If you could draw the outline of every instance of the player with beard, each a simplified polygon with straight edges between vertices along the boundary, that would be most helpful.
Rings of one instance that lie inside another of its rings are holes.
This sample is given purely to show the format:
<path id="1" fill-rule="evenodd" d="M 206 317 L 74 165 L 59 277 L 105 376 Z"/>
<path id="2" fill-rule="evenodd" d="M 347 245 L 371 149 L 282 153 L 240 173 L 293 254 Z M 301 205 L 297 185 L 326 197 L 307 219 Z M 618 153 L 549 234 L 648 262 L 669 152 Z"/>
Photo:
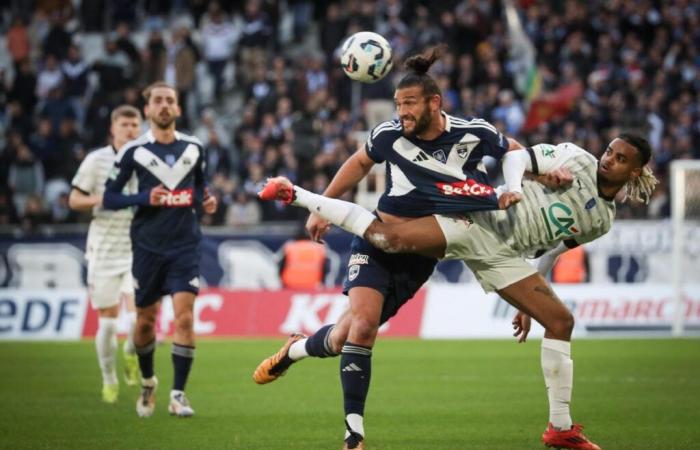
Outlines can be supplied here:
<path id="1" fill-rule="evenodd" d="M 134 280 L 137 322 L 134 340 L 142 378 L 142 389 L 136 407 L 139 417 L 150 417 L 154 410 L 157 379 L 154 373 L 155 325 L 160 300 L 163 295 L 171 295 L 175 318 L 172 352 L 174 379 L 170 394 L 169 413 L 181 417 L 188 417 L 195 414 L 184 392 L 194 355 L 193 308 L 199 285 L 199 243 L 201 239 L 199 220 L 202 211 L 210 215 L 217 210 L 216 197 L 207 195 L 204 169 L 206 157 L 201 143 L 196 138 L 175 131 L 175 121 L 181 114 L 176 90 L 166 83 L 156 82 L 145 89 L 143 95 L 146 102 L 144 111 L 151 130 L 137 139 L 126 144 L 118 153 L 113 170 L 107 182 L 103 200 L 104 208 L 117 209 L 135 206 L 136 210 L 131 228 L 133 255 L 132 273 Z M 129 195 L 121 192 L 132 176 L 138 180 L 138 193 Z"/>
<path id="2" fill-rule="evenodd" d="M 427 74 L 428 69 L 440 56 L 443 48 L 435 47 L 405 61 L 409 72 L 399 83 L 395 92 L 395 102 L 399 119 L 382 123 L 372 130 L 365 145 L 343 164 L 325 191 L 324 196 L 336 198 L 353 189 L 368 173 L 374 164 L 386 162 L 387 189 L 378 204 L 376 215 L 359 215 L 346 218 L 352 229 L 363 230 L 375 219 L 388 223 L 402 223 L 414 218 L 432 214 L 438 204 L 444 213 L 461 213 L 498 208 L 498 202 L 481 159 L 487 155 L 499 159 L 510 149 L 521 148 L 520 144 L 504 136 L 485 120 L 473 118 L 464 119 L 449 115 L 441 110 L 442 100 L 441 92 L 434 79 Z M 253 378 L 256 383 L 265 384 L 275 380 L 295 361 L 309 356 L 323 358 L 340 354 L 340 376 L 343 388 L 346 427 L 344 449 L 364 449 L 364 408 L 370 382 L 372 350 L 379 326 L 397 313 L 400 307 L 409 300 L 431 275 L 437 262 L 436 258 L 417 255 L 396 255 L 379 250 L 360 237 L 353 239 L 344 290 L 349 299 L 350 309 L 338 324 L 325 326 L 308 338 L 299 334 L 294 334 L 276 354 L 264 360 L 255 371 Z M 312 213 L 307 223 L 307 229 L 315 241 L 329 228 L 329 222 Z M 456 179 L 460 182 L 450 188 L 459 190 L 460 195 L 447 197 L 435 181 L 450 183 Z"/>

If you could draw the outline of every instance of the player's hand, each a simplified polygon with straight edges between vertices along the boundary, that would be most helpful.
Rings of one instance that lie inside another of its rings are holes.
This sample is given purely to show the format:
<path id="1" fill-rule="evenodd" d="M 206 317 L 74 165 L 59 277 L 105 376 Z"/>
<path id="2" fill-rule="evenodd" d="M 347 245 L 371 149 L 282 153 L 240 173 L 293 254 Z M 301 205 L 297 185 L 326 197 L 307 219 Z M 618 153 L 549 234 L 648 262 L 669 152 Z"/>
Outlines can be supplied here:
<path id="1" fill-rule="evenodd" d="M 504 210 L 517 203 L 522 200 L 522 194 L 518 192 L 503 192 L 498 199 L 499 208 Z"/>
<path id="2" fill-rule="evenodd" d="M 331 223 L 317 215 L 312 213 L 309 217 L 306 224 L 306 229 L 309 234 L 310 238 L 315 242 L 321 242 L 324 235 L 329 231 Z"/>
<path id="3" fill-rule="evenodd" d="M 99 194 L 94 194 L 96 195 L 92 195 L 93 206 L 98 208 L 103 206 L 103 195 Z"/>
<path id="4" fill-rule="evenodd" d="M 149 197 L 149 204 L 152 206 L 160 206 L 168 194 L 168 190 L 161 184 L 151 189 Z"/>
<path id="5" fill-rule="evenodd" d="M 205 191 L 205 197 L 203 203 L 202 202 L 203 209 L 206 214 L 213 214 L 216 212 L 218 205 L 218 201 L 216 196 L 210 194 L 208 188 Z"/>
<path id="6" fill-rule="evenodd" d="M 549 188 L 552 189 L 566 188 L 572 184 L 574 178 L 571 172 L 566 168 L 560 168 L 545 174 L 541 174 L 538 178 L 538 182 L 539 182 Z"/>
<path id="7" fill-rule="evenodd" d="M 513 334 L 514 337 L 518 338 L 518 343 L 526 342 L 527 337 L 530 331 L 531 323 L 531 317 L 519 310 L 512 321 L 513 328 L 515 331 Z"/>

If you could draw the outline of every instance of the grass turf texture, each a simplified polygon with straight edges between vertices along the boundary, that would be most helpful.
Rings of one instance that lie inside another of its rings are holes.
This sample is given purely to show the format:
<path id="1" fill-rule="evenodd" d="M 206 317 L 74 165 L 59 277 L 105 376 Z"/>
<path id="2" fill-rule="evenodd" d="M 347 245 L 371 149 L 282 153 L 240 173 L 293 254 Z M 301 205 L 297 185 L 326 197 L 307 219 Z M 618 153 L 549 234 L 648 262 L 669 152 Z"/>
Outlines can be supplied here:
<path id="1" fill-rule="evenodd" d="M 155 415 L 148 419 L 137 419 L 134 403 L 139 391 L 122 384 L 117 405 L 102 404 L 100 397 L 101 381 L 92 342 L 62 343 L 0 343 L 0 448 L 210 449 L 325 450 L 342 448 L 343 414 L 337 359 L 307 360 L 294 366 L 284 378 L 266 386 L 255 385 L 250 376 L 260 360 L 277 350 L 284 340 L 199 341 L 188 392 L 197 416 L 191 419 L 175 419 L 166 413 L 172 374 L 169 344 L 157 347 L 156 369 L 160 382 Z M 380 339 L 374 349 L 372 383 L 366 411 L 367 450 L 506 449 L 541 449 L 540 436 L 547 422 L 547 407 L 539 360 L 539 341 L 518 345 L 510 341 L 425 341 Z M 700 449 L 700 340 L 582 340 L 574 342 L 575 377 L 573 407 L 574 420 L 586 424 L 586 434 L 605 449 Z"/>

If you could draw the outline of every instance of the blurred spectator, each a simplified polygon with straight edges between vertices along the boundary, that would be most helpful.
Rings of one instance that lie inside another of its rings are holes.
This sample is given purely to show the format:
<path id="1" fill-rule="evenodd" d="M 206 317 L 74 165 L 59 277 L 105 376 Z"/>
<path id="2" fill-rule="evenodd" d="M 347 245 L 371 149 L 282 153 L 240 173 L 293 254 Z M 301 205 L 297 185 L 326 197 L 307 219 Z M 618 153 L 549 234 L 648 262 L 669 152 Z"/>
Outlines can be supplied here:
<path id="1" fill-rule="evenodd" d="M 44 173 L 42 165 L 34 156 L 27 145 L 21 144 L 18 149 L 15 160 L 10 164 L 8 176 L 8 185 L 13 194 L 14 207 L 20 216 L 24 215 L 27 201 L 31 195 L 42 196 L 44 185 Z"/>
<path id="2" fill-rule="evenodd" d="M 45 100 L 51 91 L 61 86 L 63 79 L 63 73 L 60 67 L 58 58 L 53 54 L 48 54 L 44 62 L 44 66 L 38 75 L 36 86 L 36 95 L 41 100 Z"/>
<path id="3" fill-rule="evenodd" d="M 18 70 L 20 63 L 30 57 L 31 46 L 27 27 L 24 20 L 19 16 L 15 16 L 9 29 L 6 36 L 7 43 L 7 47 L 13 62 L 16 70 Z"/>
<path id="4" fill-rule="evenodd" d="M 49 214 L 45 209 L 41 196 L 36 194 L 31 194 L 26 200 L 25 209 L 20 221 L 21 228 L 28 233 L 32 233 L 36 231 L 39 225 L 49 224 L 51 222 L 51 218 Z"/>
<path id="5" fill-rule="evenodd" d="M 80 125 L 82 126 L 85 114 L 85 107 L 83 103 L 83 99 L 86 93 L 88 86 L 88 74 L 91 67 L 83 60 L 80 48 L 76 45 L 71 45 L 68 50 L 68 55 L 61 65 L 61 67 L 64 77 L 65 95 L 73 110 Z"/>
<path id="6" fill-rule="evenodd" d="M 177 27 L 172 34 L 172 40 L 167 50 L 167 63 L 165 69 L 164 80 L 171 85 L 175 86 L 178 92 L 179 102 L 182 113 L 179 126 L 189 131 L 190 127 L 188 101 L 190 96 L 190 92 L 194 85 L 196 59 L 193 50 L 187 45 L 186 38 L 188 34 L 186 27 Z"/>
<path id="7" fill-rule="evenodd" d="M 222 91 L 224 70 L 231 59 L 235 45 L 240 33 L 226 16 L 218 2 L 215 1 L 209 4 L 208 13 L 203 25 L 202 30 L 203 56 L 207 63 L 209 72 L 213 78 L 214 82 L 214 98 L 218 101 L 220 100 Z"/>
<path id="8" fill-rule="evenodd" d="M 248 194 L 245 190 L 239 189 L 234 192 L 232 202 L 228 208 L 225 222 L 227 226 L 248 225 L 254 225 L 260 223 L 262 215 L 262 212 L 260 206 L 256 200 Z"/>
<path id="9" fill-rule="evenodd" d="M 65 29 L 65 22 L 72 13 L 66 10 L 64 14 L 58 13 L 49 14 L 51 25 L 49 31 L 44 40 L 43 47 L 43 53 L 46 55 L 53 55 L 60 60 L 66 56 L 69 47 L 71 43 L 71 36 Z M 67 4 L 71 4 L 69 0 Z"/>
<path id="10" fill-rule="evenodd" d="M 34 107 L 37 101 L 36 93 L 37 87 L 37 78 L 32 67 L 32 63 L 28 58 L 19 62 L 19 69 L 16 75 L 8 96 L 10 101 L 15 100 L 21 105 L 22 111 L 26 114 L 30 114 L 34 111 Z"/>

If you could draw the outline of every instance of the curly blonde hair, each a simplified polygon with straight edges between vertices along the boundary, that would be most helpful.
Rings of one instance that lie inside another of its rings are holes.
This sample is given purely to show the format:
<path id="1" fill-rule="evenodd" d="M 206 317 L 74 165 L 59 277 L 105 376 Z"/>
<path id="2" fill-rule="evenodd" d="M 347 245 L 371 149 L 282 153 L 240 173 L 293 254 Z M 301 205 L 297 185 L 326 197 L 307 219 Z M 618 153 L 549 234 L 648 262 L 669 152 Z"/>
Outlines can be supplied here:
<path id="1" fill-rule="evenodd" d="M 659 181 L 648 166 L 644 166 L 640 175 L 628 181 L 625 186 L 624 196 L 621 202 L 625 202 L 628 198 L 641 203 L 648 204 L 655 188 Z"/>

